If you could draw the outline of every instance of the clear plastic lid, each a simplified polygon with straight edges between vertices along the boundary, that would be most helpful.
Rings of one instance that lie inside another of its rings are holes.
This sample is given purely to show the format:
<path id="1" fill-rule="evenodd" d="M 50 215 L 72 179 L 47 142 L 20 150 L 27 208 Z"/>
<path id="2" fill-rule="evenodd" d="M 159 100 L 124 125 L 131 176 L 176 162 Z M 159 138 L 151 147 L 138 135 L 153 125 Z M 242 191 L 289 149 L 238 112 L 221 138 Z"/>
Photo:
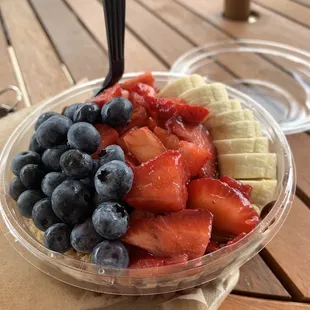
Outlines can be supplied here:
<path id="1" fill-rule="evenodd" d="M 285 134 L 292 134 L 305 131 L 310 129 L 310 53 L 287 45 L 266 41 L 240 39 L 242 40 L 235 40 L 211 43 L 191 50 L 179 58 L 172 66 L 171 71 L 189 74 L 196 73 L 203 75 L 209 80 L 222 82 L 235 88 L 247 94 L 263 106 L 277 121 Z"/>

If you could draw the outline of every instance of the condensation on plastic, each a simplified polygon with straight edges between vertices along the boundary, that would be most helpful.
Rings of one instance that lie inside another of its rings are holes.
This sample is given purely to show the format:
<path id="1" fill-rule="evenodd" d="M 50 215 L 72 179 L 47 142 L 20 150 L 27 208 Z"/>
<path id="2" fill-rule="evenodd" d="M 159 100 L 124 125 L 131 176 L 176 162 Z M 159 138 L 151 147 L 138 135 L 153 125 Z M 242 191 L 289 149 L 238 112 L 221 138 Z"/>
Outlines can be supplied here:
<path id="1" fill-rule="evenodd" d="M 9 138 L 2 152 L 0 159 L 0 197 L 2 221 L 0 216 L 0 224 L 4 234 L 19 254 L 40 270 L 59 280 L 84 289 L 105 293 L 124 295 L 141 295 L 165 293 L 184 289 L 205 283 L 225 275 L 238 268 L 262 249 L 272 239 L 283 223 L 290 209 L 295 190 L 295 171 L 293 159 L 286 139 L 276 121 L 262 107 L 249 97 L 232 88 L 228 87 L 229 96 L 240 100 L 243 106 L 252 110 L 257 120 L 261 122 L 264 133 L 269 139 L 272 151 L 278 153 L 278 185 L 276 201 L 270 212 L 251 233 L 237 243 L 186 263 L 163 267 L 142 269 L 117 269 L 100 267 L 90 263 L 71 258 L 65 255 L 51 251 L 38 242 L 28 229 L 23 218 L 18 211 L 16 203 L 9 195 L 9 183 L 13 176 L 11 170 L 11 160 L 15 154 L 26 149 L 30 138 L 33 133 L 34 123 L 40 114 L 47 111 L 56 111 L 61 112 L 64 107 L 77 101 L 89 99 L 91 93 L 102 84 L 103 79 L 98 79 L 72 88 L 40 104 L 36 110 L 20 124 Z M 180 74 L 155 72 L 156 86 L 162 88 L 167 82 L 175 80 L 183 75 Z M 124 80 L 134 77 L 137 73 L 124 75 Z"/>
<path id="2" fill-rule="evenodd" d="M 178 72 L 186 74 L 198 73 L 204 76 L 210 80 L 217 80 L 233 87 L 248 95 L 265 108 L 276 120 L 285 134 L 292 134 L 310 130 L 310 53 L 287 45 L 266 41 L 241 39 L 236 40 L 217 42 L 212 43 L 192 49 L 175 61 L 170 72 Z"/>

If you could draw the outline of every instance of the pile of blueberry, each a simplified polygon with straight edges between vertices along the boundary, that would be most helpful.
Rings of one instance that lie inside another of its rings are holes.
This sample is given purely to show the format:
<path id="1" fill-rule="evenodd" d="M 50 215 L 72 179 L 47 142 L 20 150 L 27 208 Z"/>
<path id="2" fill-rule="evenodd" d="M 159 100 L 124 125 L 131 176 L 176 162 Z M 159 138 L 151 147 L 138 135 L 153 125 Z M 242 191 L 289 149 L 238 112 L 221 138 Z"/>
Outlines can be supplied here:
<path id="1" fill-rule="evenodd" d="M 97 151 L 101 142 L 101 138 L 93 123 L 103 123 L 113 127 L 126 125 L 130 120 L 132 113 L 132 103 L 125 98 L 119 97 L 112 99 L 101 108 L 94 103 L 73 104 L 65 109 L 63 115 L 55 112 L 48 112 L 41 115 L 35 125 L 35 133 L 31 138 L 29 150 L 18 154 L 13 158 L 12 165 L 13 172 L 16 176 L 10 184 L 10 193 L 13 199 L 17 200 L 18 209 L 24 217 L 31 218 L 38 229 L 44 232 L 44 243 L 47 248 L 62 253 L 72 248 L 81 253 L 91 253 L 92 262 L 99 265 L 118 267 L 127 267 L 129 262 L 127 249 L 118 239 L 127 232 L 130 207 L 120 199 L 131 190 L 133 179 L 133 172 L 126 164 L 123 150 L 117 145 L 111 145 L 99 152 L 99 159 L 94 159 L 89 155 Z"/>

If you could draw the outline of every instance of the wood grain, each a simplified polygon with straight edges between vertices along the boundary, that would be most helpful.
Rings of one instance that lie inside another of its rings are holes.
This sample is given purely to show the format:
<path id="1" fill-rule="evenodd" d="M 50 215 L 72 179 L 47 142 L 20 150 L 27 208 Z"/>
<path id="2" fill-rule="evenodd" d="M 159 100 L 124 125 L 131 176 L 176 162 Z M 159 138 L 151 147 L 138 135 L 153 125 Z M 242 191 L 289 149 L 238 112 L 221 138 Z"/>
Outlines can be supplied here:
<path id="1" fill-rule="evenodd" d="M 223 303 L 219 308 L 219 310 L 310 310 L 310 305 L 301 303 L 293 302 L 276 301 L 266 300 L 256 298 L 244 297 L 240 296 L 230 295 Z"/>
<path id="2" fill-rule="evenodd" d="M 39 0 L 31 0 L 31 1 L 39 17 L 62 60 L 67 67 L 73 78 L 76 81 L 86 77 L 90 80 L 96 78 L 102 77 L 106 74 L 108 66 L 107 54 L 102 50 L 94 39 L 90 35 L 69 8 L 65 4 L 62 0 L 45 1 Z M 101 18 L 103 19 L 103 13 L 102 14 Z"/>
<path id="3" fill-rule="evenodd" d="M 126 29 L 125 36 L 125 72 L 152 71 L 166 71 L 167 67 L 139 40 L 135 36 L 129 29 Z M 108 50 L 103 12 L 103 8 L 98 1 L 72 0 L 65 0 L 88 30 L 106 51 Z"/>
<path id="4" fill-rule="evenodd" d="M 310 7 L 310 0 L 289 0 L 297 3 L 298 3 L 302 5 Z"/>

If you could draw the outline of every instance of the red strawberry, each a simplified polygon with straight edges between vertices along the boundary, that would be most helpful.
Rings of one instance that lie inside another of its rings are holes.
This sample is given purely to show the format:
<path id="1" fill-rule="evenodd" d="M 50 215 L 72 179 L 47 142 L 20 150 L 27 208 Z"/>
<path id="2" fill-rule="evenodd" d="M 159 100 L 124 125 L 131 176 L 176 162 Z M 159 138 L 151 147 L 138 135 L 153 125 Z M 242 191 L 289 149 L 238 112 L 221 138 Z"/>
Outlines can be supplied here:
<path id="1" fill-rule="evenodd" d="M 140 164 L 136 159 L 136 158 L 129 153 L 128 153 L 126 154 L 125 155 L 125 160 L 128 165 L 129 165 L 132 170 L 137 166 Z"/>
<path id="2" fill-rule="evenodd" d="M 131 190 L 125 197 L 125 201 L 134 208 L 141 209 L 156 213 L 163 213 L 174 212 L 182 210 L 186 207 L 187 195 L 186 183 L 189 178 L 189 173 L 185 162 L 182 156 L 179 152 L 169 150 L 155 158 L 154 159 L 142 164 L 134 169 L 134 182 Z"/>
<path id="3" fill-rule="evenodd" d="M 99 106 L 102 107 L 102 106 L 113 98 L 122 96 L 122 90 L 120 85 L 118 84 L 116 84 L 111 87 L 105 90 L 104 92 L 97 96 L 93 98 L 92 98 L 88 100 L 95 103 Z"/>
<path id="4" fill-rule="evenodd" d="M 100 151 L 108 146 L 109 145 L 118 143 L 117 142 L 118 136 L 119 136 L 118 132 L 114 129 L 107 125 L 101 124 L 95 124 L 95 127 L 98 131 L 101 137 L 101 141 L 100 145 L 98 149 L 92 156 L 95 159 L 97 159 Z"/>
<path id="5" fill-rule="evenodd" d="M 128 90 L 134 86 L 136 84 L 141 83 L 149 85 L 153 87 L 154 85 L 155 80 L 151 72 L 146 72 L 133 78 L 125 81 L 121 83 L 121 87 L 124 89 Z"/>
<path id="6" fill-rule="evenodd" d="M 188 207 L 194 209 L 201 208 L 209 210 L 214 216 L 213 227 L 216 231 L 237 235 L 244 232 L 247 233 L 251 231 L 257 224 L 259 220 L 258 214 L 253 208 L 250 202 L 238 191 L 232 188 L 225 183 L 215 179 L 207 178 L 202 178 L 191 182 L 188 186 Z"/>
<path id="7" fill-rule="evenodd" d="M 138 127 L 134 127 L 132 128 L 126 132 L 124 133 L 119 137 L 118 136 L 117 143 L 121 148 L 122 148 L 125 153 L 129 152 L 128 151 L 127 147 L 125 143 L 124 138 L 126 135 L 127 134 L 130 132 L 134 131 L 134 130 L 138 129 Z"/>
<path id="8" fill-rule="evenodd" d="M 245 198 L 249 199 L 253 188 L 251 185 L 243 184 L 240 182 L 234 179 L 227 176 L 222 176 L 219 180 L 227 184 L 231 187 L 237 190 L 242 193 Z"/>
<path id="9" fill-rule="evenodd" d="M 178 137 L 171 133 L 169 134 L 166 130 L 159 127 L 155 127 L 153 131 L 154 133 L 159 139 L 167 149 L 177 150 L 179 149 L 179 145 L 180 139 L 179 141 Z"/>
<path id="10" fill-rule="evenodd" d="M 143 218 L 130 222 L 129 228 L 125 235 L 123 236 L 122 241 L 132 245 L 138 246 L 148 251 L 155 256 L 172 256 L 184 254 L 188 255 L 188 259 L 192 259 L 203 256 L 205 252 L 210 239 L 212 224 L 212 214 L 206 210 L 199 209 L 197 210 L 193 210 L 185 209 L 185 210 L 162 216 L 160 215 L 153 218 Z"/>
<path id="11" fill-rule="evenodd" d="M 151 117 L 149 117 L 148 120 L 147 126 L 151 131 L 155 131 L 154 130 L 157 126 L 157 124 L 153 118 Z"/>
<path id="12" fill-rule="evenodd" d="M 148 106 L 145 101 L 144 97 L 134 92 L 130 92 L 132 93 L 129 93 L 129 102 L 130 100 L 132 104 L 134 109 L 140 106 L 144 107 L 148 107 Z"/>
<path id="13" fill-rule="evenodd" d="M 220 249 L 221 248 L 221 244 L 215 241 L 210 240 L 210 241 L 207 247 L 206 252 L 207 253 L 211 253 L 215 251 Z"/>
<path id="14" fill-rule="evenodd" d="M 147 84 L 142 83 L 138 83 L 134 85 L 132 85 L 134 86 L 127 90 L 131 91 L 129 92 L 134 92 L 142 96 L 155 96 L 156 94 L 156 93 L 155 89 L 151 86 Z"/>
<path id="15" fill-rule="evenodd" d="M 165 152 L 166 149 L 159 139 L 146 127 L 144 127 L 128 132 L 123 138 L 123 139 L 129 152 L 141 163 L 148 161 Z"/>
<path id="16" fill-rule="evenodd" d="M 227 245 L 231 245 L 237 242 L 247 235 L 248 234 L 244 232 L 240 234 L 236 237 L 230 241 L 227 242 Z"/>
<path id="17" fill-rule="evenodd" d="M 149 108 L 151 112 L 156 114 L 159 119 L 167 120 L 173 116 L 180 117 L 185 121 L 199 123 L 203 123 L 206 119 L 209 114 L 209 110 L 201 107 L 188 105 L 184 100 L 177 98 L 161 98 L 146 96 L 145 99 L 148 104 Z"/>

